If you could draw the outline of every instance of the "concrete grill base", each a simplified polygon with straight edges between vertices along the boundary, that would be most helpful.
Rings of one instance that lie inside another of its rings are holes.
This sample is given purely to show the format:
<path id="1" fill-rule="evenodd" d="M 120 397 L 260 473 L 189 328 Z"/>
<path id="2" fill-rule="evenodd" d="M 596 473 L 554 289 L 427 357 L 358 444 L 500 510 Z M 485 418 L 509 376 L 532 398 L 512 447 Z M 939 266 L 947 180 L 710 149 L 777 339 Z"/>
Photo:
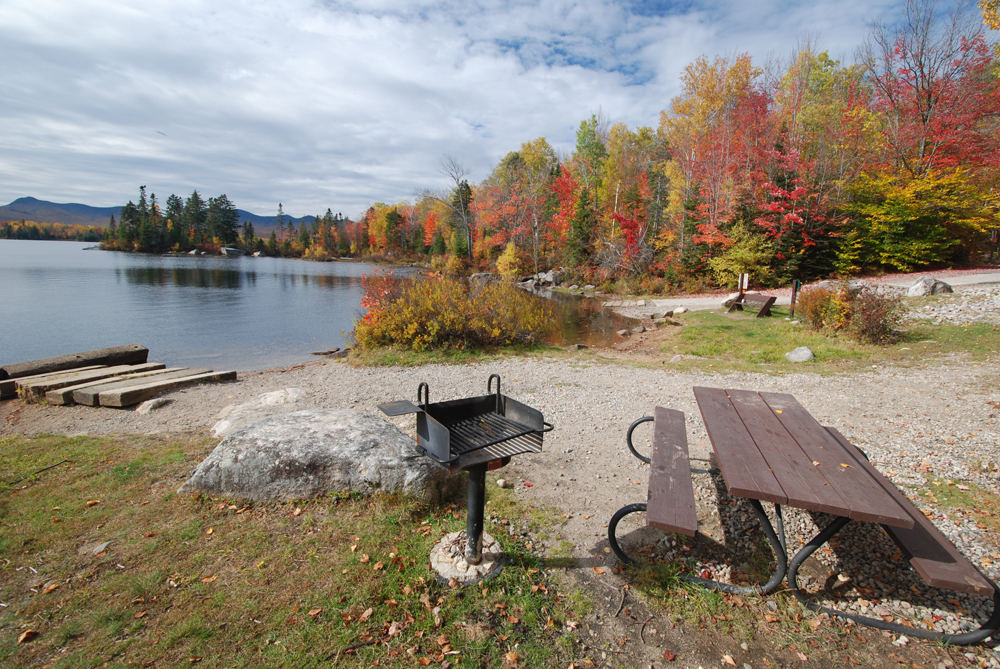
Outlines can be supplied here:
<path id="1" fill-rule="evenodd" d="M 465 585 L 488 579 L 496 575 L 500 570 L 503 556 L 499 543 L 488 533 L 482 533 L 482 549 L 483 559 L 479 565 L 469 565 L 463 557 L 466 544 L 466 530 L 449 533 L 431 549 L 430 556 L 431 566 L 436 570 L 441 581 L 448 584 L 453 578 L 460 584 Z"/>

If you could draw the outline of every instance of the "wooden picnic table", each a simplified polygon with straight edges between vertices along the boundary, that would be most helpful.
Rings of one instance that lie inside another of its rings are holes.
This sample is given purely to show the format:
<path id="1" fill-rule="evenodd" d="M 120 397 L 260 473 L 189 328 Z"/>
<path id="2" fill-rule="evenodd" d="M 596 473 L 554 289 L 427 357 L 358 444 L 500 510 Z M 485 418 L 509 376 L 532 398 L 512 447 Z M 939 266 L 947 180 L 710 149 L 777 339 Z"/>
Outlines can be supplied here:
<path id="1" fill-rule="evenodd" d="M 869 463 L 865 455 L 834 429 L 821 426 L 795 398 L 789 394 L 695 387 L 694 391 L 724 482 L 731 495 L 788 506 L 834 515 L 836 519 L 796 553 L 788 565 L 787 578 L 791 590 L 809 608 L 874 627 L 945 642 L 963 644 L 980 642 L 1000 629 L 1000 589 L 976 569 L 933 524 Z M 991 618 L 978 631 L 953 636 L 817 606 L 796 585 L 797 567 L 851 521 L 879 523 L 929 585 L 982 595 L 993 595 L 994 609 Z"/>

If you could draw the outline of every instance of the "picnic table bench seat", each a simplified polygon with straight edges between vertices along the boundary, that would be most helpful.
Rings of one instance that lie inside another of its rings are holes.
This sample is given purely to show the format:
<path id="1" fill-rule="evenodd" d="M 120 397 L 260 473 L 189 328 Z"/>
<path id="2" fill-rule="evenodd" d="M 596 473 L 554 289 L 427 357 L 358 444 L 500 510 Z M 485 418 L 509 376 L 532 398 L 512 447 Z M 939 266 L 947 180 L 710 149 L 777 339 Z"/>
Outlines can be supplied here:
<path id="1" fill-rule="evenodd" d="M 645 512 L 647 526 L 691 537 L 696 536 L 698 525 L 691 471 L 704 472 L 690 467 L 684 412 L 657 406 L 654 410 L 654 415 L 641 418 L 633 423 L 628 430 L 626 442 L 633 455 L 650 465 L 647 502 L 627 505 L 614 514 L 608 526 L 608 535 L 610 547 L 621 562 L 634 566 L 640 564 L 627 554 L 619 543 L 616 533 L 620 521 L 630 513 Z M 787 561 L 784 540 L 775 533 L 759 501 L 749 500 L 774 550 L 777 565 L 774 573 L 765 585 L 738 586 L 684 574 L 679 577 L 712 589 L 738 594 L 771 592 L 781 584 L 787 569 Z M 632 434 L 638 424 L 654 421 L 654 429 L 651 455 L 647 458 L 637 451 L 632 442 Z M 780 532 L 780 508 L 776 507 L 779 523 Z"/>
<path id="2" fill-rule="evenodd" d="M 759 306 L 759 309 L 754 318 L 760 318 L 772 315 L 770 308 L 776 301 L 776 296 L 770 296 L 758 293 L 746 292 L 735 298 L 727 313 L 735 311 L 743 311 L 743 304 L 751 303 Z"/>
<path id="3" fill-rule="evenodd" d="M 890 481 L 873 467 L 863 452 L 851 443 L 836 428 L 826 427 L 827 431 L 841 444 L 853 459 L 852 464 L 867 472 L 913 520 L 913 527 L 909 529 L 885 524 L 880 525 L 928 586 L 984 596 L 993 596 L 993 611 L 988 621 L 975 631 L 954 635 L 909 627 L 873 618 L 822 607 L 807 599 L 797 584 L 797 572 L 802 563 L 846 525 L 851 519 L 840 516 L 797 553 L 790 562 L 787 576 L 790 589 L 800 601 L 811 610 L 841 617 L 861 624 L 930 640 L 959 645 L 967 645 L 980 642 L 993 635 L 1000 627 L 1000 588 L 982 574 L 926 516 Z"/>

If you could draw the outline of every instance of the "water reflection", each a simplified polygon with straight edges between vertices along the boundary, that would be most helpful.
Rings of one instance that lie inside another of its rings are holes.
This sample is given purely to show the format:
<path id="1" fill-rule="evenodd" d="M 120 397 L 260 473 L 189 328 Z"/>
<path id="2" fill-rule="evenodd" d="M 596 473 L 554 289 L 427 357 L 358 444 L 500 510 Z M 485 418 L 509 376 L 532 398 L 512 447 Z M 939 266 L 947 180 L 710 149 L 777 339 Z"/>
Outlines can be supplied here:
<path id="1" fill-rule="evenodd" d="M 549 343 L 559 345 L 581 344 L 591 347 L 607 347 L 614 343 L 617 331 L 635 326 L 635 321 L 604 307 L 601 300 L 584 296 L 549 290 L 539 290 L 535 293 L 547 301 L 558 324 L 558 330 L 549 338 Z"/>
<path id="2" fill-rule="evenodd" d="M 170 286 L 237 290 L 255 285 L 259 279 L 269 279 L 278 285 L 290 287 L 307 286 L 330 289 L 353 288 L 361 285 L 360 277 L 316 274 L 262 273 L 254 271 L 243 271 L 221 268 L 140 266 L 115 269 L 119 282 L 123 276 L 127 284 L 149 286 Z"/>

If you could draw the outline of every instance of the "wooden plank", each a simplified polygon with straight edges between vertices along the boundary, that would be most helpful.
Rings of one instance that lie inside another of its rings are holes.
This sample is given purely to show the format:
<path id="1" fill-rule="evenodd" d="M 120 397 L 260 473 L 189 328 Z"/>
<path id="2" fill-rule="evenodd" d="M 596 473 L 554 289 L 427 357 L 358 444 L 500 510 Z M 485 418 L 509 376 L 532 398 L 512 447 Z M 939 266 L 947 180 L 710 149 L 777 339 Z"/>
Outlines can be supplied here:
<path id="1" fill-rule="evenodd" d="M 111 380 L 106 384 L 96 384 L 73 390 L 73 401 L 77 404 L 95 407 L 100 405 L 99 394 L 104 391 L 120 390 L 146 384 L 155 380 L 159 381 L 184 377 L 207 373 L 212 370 L 206 369 L 172 368 L 162 370 L 153 378 L 139 378 L 128 380 Z"/>
<path id="2" fill-rule="evenodd" d="M 153 369 L 141 372 L 125 374 L 120 376 L 113 376 L 93 382 L 89 381 L 81 384 L 48 391 L 45 395 L 45 400 L 54 405 L 68 405 L 74 403 L 73 396 L 75 392 L 93 388 L 107 389 L 111 385 L 131 380 L 142 379 L 148 380 L 151 376 L 188 369 L 186 368 L 166 368 L 160 365 Z M 202 373 L 209 370 L 197 370 Z"/>
<path id="3" fill-rule="evenodd" d="M 136 344 L 131 345 L 111 347 L 67 355 L 31 361 L 0 366 L 0 379 L 17 378 L 78 368 L 86 366 L 101 365 L 111 366 L 139 364 L 147 362 L 148 352 L 146 347 Z"/>
<path id="4" fill-rule="evenodd" d="M 654 410 L 654 432 L 647 505 L 647 525 L 693 537 L 697 531 L 697 517 L 689 461 L 688 447 L 683 412 L 658 406 Z"/>
<path id="5" fill-rule="evenodd" d="M 65 375 L 57 377 L 46 377 L 33 381 L 26 381 L 16 380 L 16 386 L 26 401 L 30 402 L 39 400 L 48 391 L 81 383 L 87 381 L 94 381 L 110 377 L 131 373 L 164 368 L 164 363 L 146 363 L 139 365 L 125 365 L 103 368 L 81 372 L 71 372 Z"/>
<path id="6" fill-rule="evenodd" d="M 91 370 L 106 367 L 105 365 L 94 365 L 85 367 L 77 368 L 61 374 L 46 373 L 25 377 L 20 377 L 16 379 L 7 379 L 0 381 L 0 399 L 6 399 L 16 396 L 16 383 L 24 381 L 38 379 L 69 374 L 74 374 L 78 372 Z"/>
<path id="7" fill-rule="evenodd" d="M 787 498 L 730 401 L 726 391 L 714 388 L 694 387 L 694 393 L 728 489 L 732 495 L 783 504 L 787 503 Z"/>
<path id="8" fill-rule="evenodd" d="M 833 514 L 860 521 L 880 523 L 909 528 L 913 526 L 911 515 L 878 485 L 873 485 L 872 479 L 864 470 L 852 465 L 853 460 L 848 458 L 856 453 L 856 448 L 852 445 L 846 448 L 840 443 L 791 395 L 782 393 L 762 393 L 761 397 L 769 409 L 791 437 L 795 440 L 809 462 L 819 462 L 814 468 L 821 473 L 825 482 L 835 489 L 846 506 Z"/>
<path id="9" fill-rule="evenodd" d="M 776 300 L 776 296 L 760 296 L 767 298 L 763 303 L 755 317 L 756 318 L 768 317 L 771 316 L 771 312 L 770 307 L 774 304 Z"/>
<path id="10" fill-rule="evenodd" d="M 827 427 L 828 431 L 842 444 L 847 452 L 854 450 L 854 462 L 867 473 L 908 512 L 914 522 L 912 529 L 882 525 L 888 534 L 905 554 L 909 556 L 911 564 L 929 586 L 988 596 L 994 592 L 993 587 L 961 552 L 887 479 L 880 473 L 835 428 Z"/>
<path id="11" fill-rule="evenodd" d="M 214 372 L 149 383 L 120 390 L 102 391 L 99 396 L 101 406 L 121 407 L 128 406 L 147 400 L 165 391 L 184 386 L 216 381 L 236 380 L 237 376 L 236 371 L 227 371 L 223 372 Z"/>
<path id="12" fill-rule="evenodd" d="M 840 515 L 845 515 L 850 506 L 833 486 L 828 483 L 820 469 L 803 451 L 782 424 L 778 417 L 757 392 L 727 389 L 726 392 L 740 419 L 776 478 L 787 499 L 787 504 L 808 510 Z"/>

